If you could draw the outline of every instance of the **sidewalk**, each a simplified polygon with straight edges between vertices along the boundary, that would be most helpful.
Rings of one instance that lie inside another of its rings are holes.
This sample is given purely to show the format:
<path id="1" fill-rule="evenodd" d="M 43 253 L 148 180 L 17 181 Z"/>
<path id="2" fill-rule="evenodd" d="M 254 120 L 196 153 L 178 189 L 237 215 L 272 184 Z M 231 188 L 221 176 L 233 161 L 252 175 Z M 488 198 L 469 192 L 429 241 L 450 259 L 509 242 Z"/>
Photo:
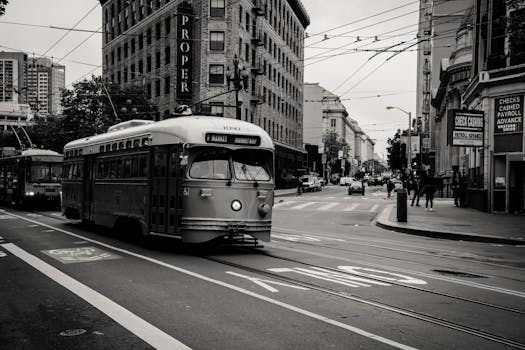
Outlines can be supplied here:
<path id="1" fill-rule="evenodd" d="M 460 240 L 506 244 L 516 244 L 525 245 L 525 215 L 507 214 L 496 214 L 483 212 L 469 208 L 458 208 L 454 206 L 452 200 L 434 200 L 434 211 L 424 211 L 424 198 L 421 207 L 411 207 L 408 202 L 407 222 L 397 222 L 397 209 L 394 204 L 388 205 L 381 213 L 377 221 L 377 225 L 383 228 L 405 233 L 445 239 Z"/>

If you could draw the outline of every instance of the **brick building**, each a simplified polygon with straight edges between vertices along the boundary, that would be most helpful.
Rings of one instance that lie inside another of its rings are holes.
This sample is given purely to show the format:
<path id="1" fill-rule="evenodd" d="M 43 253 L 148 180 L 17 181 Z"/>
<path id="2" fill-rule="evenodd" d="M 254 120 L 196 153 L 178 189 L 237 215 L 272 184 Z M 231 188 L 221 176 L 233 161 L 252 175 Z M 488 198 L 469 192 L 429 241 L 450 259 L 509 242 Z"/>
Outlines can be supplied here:
<path id="1" fill-rule="evenodd" d="M 276 144 L 276 174 L 278 179 L 288 177 L 304 164 L 305 153 L 302 147 L 303 81 L 304 30 L 309 24 L 309 18 L 300 0 L 196 0 L 192 1 L 168 0 L 100 0 L 102 6 L 103 26 L 103 76 L 114 83 L 141 85 L 159 110 L 157 118 L 162 119 L 170 116 L 179 104 L 193 105 L 193 110 L 207 111 L 218 115 L 245 120 L 261 126 L 270 134 Z M 234 74 L 234 57 L 239 59 L 238 69 L 244 80 L 243 88 L 236 92 L 230 81 Z"/>

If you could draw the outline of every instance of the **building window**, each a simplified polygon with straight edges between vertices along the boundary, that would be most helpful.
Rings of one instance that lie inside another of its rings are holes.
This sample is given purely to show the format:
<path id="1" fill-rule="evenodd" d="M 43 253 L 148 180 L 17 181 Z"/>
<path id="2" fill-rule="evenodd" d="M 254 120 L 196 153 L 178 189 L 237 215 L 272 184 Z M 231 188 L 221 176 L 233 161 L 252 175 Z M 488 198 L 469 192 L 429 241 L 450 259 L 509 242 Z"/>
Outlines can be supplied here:
<path id="1" fill-rule="evenodd" d="M 150 64 L 152 63 L 151 56 L 148 56 L 146 62 L 146 70 L 147 72 L 151 72 L 152 65 Z"/>
<path id="2" fill-rule="evenodd" d="M 209 66 L 209 83 L 212 84 L 224 84 L 224 66 L 222 65 L 213 65 L 213 64 Z"/>
<path id="3" fill-rule="evenodd" d="M 165 33 L 168 34 L 170 33 L 171 29 L 171 18 L 169 17 L 168 16 L 165 20 Z"/>
<path id="4" fill-rule="evenodd" d="M 336 119 L 330 119 L 330 126 L 333 128 L 337 127 L 336 126 Z"/>
<path id="5" fill-rule="evenodd" d="M 164 79 L 165 93 L 167 96 L 170 92 L 170 76 L 166 76 Z"/>
<path id="6" fill-rule="evenodd" d="M 170 48 L 169 46 L 165 48 L 165 63 L 167 66 L 170 62 Z"/>
<path id="7" fill-rule="evenodd" d="M 160 40 L 161 38 L 161 23 L 157 23 L 155 26 L 155 34 L 156 40 Z"/>
<path id="8" fill-rule="evenodd" d="M 225 17 L 225 0 L 210 0 L 210 17 Z"/>
<path id="9" fill-rule="evenodd" d="M 224 32 L 217 32 L 214 31 L 210 32 L 210 50 L 219 51 L 223 51 L 224 49 L 224 42 L 225 36 Z"/>
<path id="10" fill-rule="evenodd" d="M 156 69 L 159 69 L 161 65 L 161 54 L 160 52 L 156 52 L 156 56 L 154 57 L 156 57 L 155 66 Z"/>
<path id="11" fill-rule="evenodd" d="M 160 79 L 159 79 L 155 81 L 155 94 L 157 97 L 160 96 L 161 90 L 161 83 Z"/>
<path id="12" fill-rule="evenodd" d="M 210 102 L 210 104 L 211 114 L 219 116 L 224 116 L 224 103 L 222 102 Z"/>
<path id="13" fill-rule="evenodd" d="M 151 99 L 152 97 L 151 93 L 152 93 L 151 83 L 148 83 L 146 86 L 146 91 L 147 97 Z"/>

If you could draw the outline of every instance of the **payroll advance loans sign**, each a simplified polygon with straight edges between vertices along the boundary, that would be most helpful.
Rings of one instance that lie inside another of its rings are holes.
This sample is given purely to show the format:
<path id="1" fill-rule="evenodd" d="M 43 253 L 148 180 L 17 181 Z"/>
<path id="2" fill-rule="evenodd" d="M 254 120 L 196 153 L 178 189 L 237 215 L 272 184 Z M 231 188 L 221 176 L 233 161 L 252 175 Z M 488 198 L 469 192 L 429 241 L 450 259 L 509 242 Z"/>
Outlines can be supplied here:
<path id="1" fill-rule="evenodd" d="M 501 134 L 523 132 L 524 96 L 522 95 L 514 95 L 512 96 L 508 96 L 495 99 L 495 125 L 494 134 Z"/>
<path id="2" fill-rule="evenodd" d="M 472 147 L 482 147 L 484 139 L 484 112 L 473 110 L 452 110 L 448 117 L 449 117 L 448 124 L 448 144 L 453 146 Z"/>

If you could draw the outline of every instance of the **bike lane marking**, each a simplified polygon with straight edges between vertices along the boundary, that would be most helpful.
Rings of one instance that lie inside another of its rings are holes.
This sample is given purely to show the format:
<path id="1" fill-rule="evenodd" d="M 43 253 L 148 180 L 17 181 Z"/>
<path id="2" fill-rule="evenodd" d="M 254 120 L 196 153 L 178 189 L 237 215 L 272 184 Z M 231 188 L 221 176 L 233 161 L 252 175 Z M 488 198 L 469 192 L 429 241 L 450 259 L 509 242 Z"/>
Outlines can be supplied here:
<path id="1" fill-rule="evenodd" d="M 20 259 L 84 300 L 111 318 L 119 324 L 155 348 L 168 350 L 173 349 L 181 350 L 190 348 L 169 335 L 108 298 L 75 279 L 66 274 L 35 256 L 30 254 L 24 250 L 12 243 L 0 244 L 0 245 L 9 252 Z"/>
<path id="2" fill-rule="evenodd" d="M 62 229 L 24 217 L 9 212 L 9 215 L 46 227 L 53 229 L 64 234 L 90 242 L 136 258 L 141 259 L 160 266 L 203 280 L 252 297 L 281 307 L 297 313 L 317 320 L 368 338 L 391 346 L 398 349 L 405 350 L 418 350 L 418 349 L 395 341 L 347 324 L 331 319 L 327 317 L 280 301 L 248 290 L 198 273 L 176 266 L 148 256 L 143 255 L 99 241 Z M 56 270 L 57 272 L 83 286 L 82 284 L 55 268 L 49 265 L 50 268 Z M 118 306 L 118 305 L 99 293 L 93 290 L 100 297 Z M 165 349 L 179 349 L 173 346 Z M 188 349 L 184 344 L 180 343 L 185 348 L 180 349 Z M 128 311 L 132 316 L 132 313 Z"/>

